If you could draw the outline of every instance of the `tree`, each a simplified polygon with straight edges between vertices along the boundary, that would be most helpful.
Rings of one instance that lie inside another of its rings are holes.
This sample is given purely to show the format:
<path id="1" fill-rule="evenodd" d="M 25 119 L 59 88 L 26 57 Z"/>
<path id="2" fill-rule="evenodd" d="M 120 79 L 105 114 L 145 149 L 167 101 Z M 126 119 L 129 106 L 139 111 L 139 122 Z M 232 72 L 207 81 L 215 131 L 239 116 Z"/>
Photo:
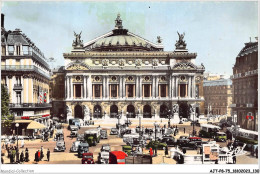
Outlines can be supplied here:
<path id="1" fill-rule="evenodd" d="M 1 116 L 2 124 L 2 128 L 6 128 L 10 127 L 13 120 L 13 115 L 10 113 L 9 108 L 9 103 L 10 101 L 8 92 L 6 88 L 2 83 L 1 86 Z"/>

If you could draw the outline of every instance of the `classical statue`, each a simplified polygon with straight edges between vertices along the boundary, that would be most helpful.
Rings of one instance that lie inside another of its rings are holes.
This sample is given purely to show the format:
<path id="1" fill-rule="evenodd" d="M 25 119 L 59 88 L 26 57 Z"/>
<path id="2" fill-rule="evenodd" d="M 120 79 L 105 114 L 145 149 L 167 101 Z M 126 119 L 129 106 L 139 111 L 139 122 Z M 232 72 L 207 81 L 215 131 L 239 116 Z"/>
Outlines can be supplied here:
<path id="1" fill-rule="evenodd" d="M 73 46 L 76 47 L 82 47 L 83 45 L 83 41 L 81 39 L 81 33 L 83 32 L 80 32 L 80 34 L 76 34 L 74 31 L 75 40 L 73 42 Z"/>
<path id="2" fill-rule="evenodd" d="M 194 112 L 194 107 L 190 104 L 189 106 L 191 114 L 192 113 Z"/>
<path id="3" fill-rule="evenodd" d="M 179 111 L 179 105 L 178 104 L 174 104 L 173 107 L 173 113 L 178 113 Z"/>
<path id="4" fill-rule="evenodd" d="M 162 38 L 159 36 L 157 36 L 157 43 L 162 43 Z"/>
<path id="5" fill-rule="evenodd" d="M 186 44 L 184 40 L 185 33 L 181 34 L 177 31 L 179 38 L 179 40 L 177 40 L 175 45 L 176 47 L 176 49 L 186 49 Z"/>
<path id="6" fill-rule="evenodd" d="M 88 107 L 84 105 L 83 108 L 84 113 L 84 117 L 86 117 L 90 115 L 90 111 Z"/>
<path id="7" fill-rule="evenodd" d="M 70 115 L 72 115 L 72 111 L 69 106 L 66 106 L 66 110 L 67 116 Z"/>
<path id="8" fill-rule="evenodd" d="M 122 29 L 123 28 L 122 23 L 122 21 L 120 17 L 120 14 L 118 14 L 116 19 L 115 22 L 115 28 L 118 29 Z"/>

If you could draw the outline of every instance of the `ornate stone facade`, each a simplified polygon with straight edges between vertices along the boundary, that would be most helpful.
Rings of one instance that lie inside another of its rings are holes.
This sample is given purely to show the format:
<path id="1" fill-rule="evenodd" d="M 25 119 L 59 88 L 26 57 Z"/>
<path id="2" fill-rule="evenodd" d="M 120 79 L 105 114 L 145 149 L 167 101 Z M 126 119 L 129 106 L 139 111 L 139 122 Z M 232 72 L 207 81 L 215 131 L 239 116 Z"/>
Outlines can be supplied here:
<path id="1" fill-rule="evenodd" d="M 195 65 L 196 53 L 189 53 L 186 48 L 180 47 L 174 51 L 164 52 L 161 41 L 156 44 L 146 40 L 134 34 L 123 28 L 122 21 L 119 15 L 116 20 L 116 25 L 115 29 L 108 33 L 84 44 L 83 51 L 75 49 L 70 53 L 64 53 L 64 58 L 66 63 L 64 72 L 65 76 L 65 96 L 64 101 L 68 107 L 72 110 L 72 116 L 84 119 L 88 119 L 85 115 L 89 115 L 89 119 L 101 118 L 107 116 L 111 118 L 116 118 L 118 114 L 130 117 L 136 117 L 140 115 L 145 118 L 167 118 L 169 114 L 173 115 L 173 107 L 174 106 L 178 107 L 178 111 L 174 111 L 178 116 L 186 117 L 190 117 L 189 108 L 189 104 L 197 104 L 196 106 L 203 102 L 202 93 L 196 93 L 197 86 L 202 87 L 201 82 L 195 79 L 202 76 L 204 71 L 204 67 Z M 81 64 L 88 68 L 72 68 L 74 64 L 79 65 L 78 60 Z M 73 81 L 74 78 L 82 79 L 82 81 Z M 199 115 L 199 106 L 196 110 Z M 182 39 L 181 44 L 185 43 Z"/>

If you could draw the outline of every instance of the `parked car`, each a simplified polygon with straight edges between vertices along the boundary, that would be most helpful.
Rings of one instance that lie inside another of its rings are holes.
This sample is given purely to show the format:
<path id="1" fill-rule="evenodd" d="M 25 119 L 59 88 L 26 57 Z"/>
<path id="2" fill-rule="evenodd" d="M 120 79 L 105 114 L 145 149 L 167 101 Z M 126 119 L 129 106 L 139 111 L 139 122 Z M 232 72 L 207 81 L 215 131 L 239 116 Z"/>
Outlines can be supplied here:
<path id="1" fill-rule="evenodd" d="M 78 157 L 81 158 L 83 154 L 84 153 L 88 152 L 89 148 L 89 144 L 87 143 L 80 143 L 78 146 Z"/>
<path id="2" fill-rule="evenodd" d="M 101 137 L 99 138 L 103 139 L 107 139 L 108 138 L 107 134 L 107 130 L 103 130 L 105 129 L 101 130 L 100 129 Z"/>
<path id="3" fill-rule="evenodd" d="M 64 136 L 63 131 L 62 129 L 58 129 L 56 132 L 55 138 L 54 139 L 55 141 L 64 140 Z"/>
<path id="4" fill-rule="evenodd" d="M 175 139 L 171 136 L 164 136 L 161 141 L 161 143 L 166 143 L 168 147 L 169 146 L 174 146 L 176 144 Z"/>
<path id="5" fill-rule="evenodd" d="M 70 131 L 71 127 L 72 126 L 77 126 L 79 130 L 80 128 L 80 119 L 76 118 L 74 119 L 69 119 L 69 124 L 68 128 Z"/>
<path id="6" fill-rule="evenodd" d="M 94 164 L 93 153 L 83 153 L 82 156 L 82 164 Z"/>
<path id="7" fill-rule="evenodd" d="M 111 128 L 110 135 L 118 135 L 118 131 L 119 133 L 118 129 L 114 128 Z"/>
<path id="8" fill-rule="evenodd" d="M 77 134 L 77 141 L 84 142 L 84 134 Z"/>
<path id="9" fill-rule="evenodd" d="M 71 149 L 70 147 L 70 152 L 78 152 L 78 147 L 81 142 L 80 141 L 76 141 L 74 142 L 73 143 Z"/>
<path id="10" fill-rule="evenodd" d="M 78 126 L 72 125 L 70 126 L 71 134 L 70 132 L 70 137 L 77 137 L 78 133 Z"/>
<path id="11" fill-rule="evenodd" d="M 54 152 L 59 152 L 63 151 L 63 153 L 66 149 L 65 144 L 66 143 L 62 140 L 56 142 L 56 147 L 54 148 Z"/>
<path id="12" fill-rule="evenodd" d="M 217 132 L 216 136 L 215 137 L 215 141 L 226 142 L 227 138 L 226 133 L 222 132 Z"/>
<path id="13" fill-rule="evenodd" d="M 101 151 L 99 154 L 98 158 L 98 162 L 101 164 L 108 164 L 109 162 L 109 153 L 111 149 L 110 150 L 110 145 L 108 144 L 104 144 L 103 146 L 102 144 Z"/>

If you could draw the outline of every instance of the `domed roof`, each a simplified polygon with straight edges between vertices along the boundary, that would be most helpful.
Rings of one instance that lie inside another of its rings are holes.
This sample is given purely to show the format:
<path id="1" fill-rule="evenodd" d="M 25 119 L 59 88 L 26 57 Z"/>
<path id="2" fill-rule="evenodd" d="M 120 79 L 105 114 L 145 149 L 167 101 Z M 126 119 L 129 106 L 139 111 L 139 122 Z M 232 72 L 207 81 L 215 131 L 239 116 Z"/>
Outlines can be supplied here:
<path id="1" fill-rule="evenodd" d="M 93 40 L 89 42 L 84 44 L 85 49 L 91 51 L 162 51 L 163 49 L 163 45 L 161 44 L 155 44 L 134 34 L 130 32 L 129 33 L 127 29 L 123 29 L 122 22 L 121 18 L 120 20 L 120 15 L 118 15 L 116 21 L 115 19 L 116 26 L 115 24 L 115 29 L 108 33 Z"/>

